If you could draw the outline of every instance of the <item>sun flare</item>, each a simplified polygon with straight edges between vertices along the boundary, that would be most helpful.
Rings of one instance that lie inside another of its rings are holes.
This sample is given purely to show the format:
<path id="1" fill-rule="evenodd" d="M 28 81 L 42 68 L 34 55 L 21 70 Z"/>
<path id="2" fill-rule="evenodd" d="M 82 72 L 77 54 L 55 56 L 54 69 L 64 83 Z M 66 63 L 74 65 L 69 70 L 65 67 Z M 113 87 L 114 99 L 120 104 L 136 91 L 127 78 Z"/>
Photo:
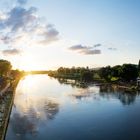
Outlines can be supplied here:
<path id="1" fill-rule="evenodd" d="M 18 58 L 16 58 L 21 60 L 19 62 L 21 63 L 17 63 L 17 62 L 18 61 L 14 62 L 15 69 L 17 66 L 18 69 L 27 71 L 36 70 L 38 68 L 38 64 L 34 57 L 36 57 L 30 54 L 24 54 Z"/>

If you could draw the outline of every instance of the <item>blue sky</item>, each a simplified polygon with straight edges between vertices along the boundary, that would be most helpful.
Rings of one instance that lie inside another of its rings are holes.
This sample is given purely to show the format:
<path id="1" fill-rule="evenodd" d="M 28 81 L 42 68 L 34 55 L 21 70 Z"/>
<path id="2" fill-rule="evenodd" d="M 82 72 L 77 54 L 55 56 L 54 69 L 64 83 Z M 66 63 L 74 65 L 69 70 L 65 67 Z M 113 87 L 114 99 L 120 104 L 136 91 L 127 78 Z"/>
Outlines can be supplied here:
<path id="1" fill-rule="evenodd" d="M 26 17 L 27 22 L 23 24 L 20 24 L 20 28 L 16 27 L 19 29 L 14 31 L 15 34 L 24 36 L 20 42 L 16 43 L 17 35 L 14 39 L 14 44 L 13 42 L 13 38 L 7 43 L 1 41 L 1 57 L 5 59 L 11 60 L 15 68 L 26 69 L 26 70 L 35 69 L 54 69 L 60 66 L 82 66 L 97 67 L 109 65 L 114 65 L 126 63 L 138 63 L 139 58 L 140 46 L 140 27 L 139 29 L 140 21 L 140 0 L 44 0 L 17 0 L 19 1 L 13 0 L 11 1 L 1 0 L 0 5 L 0 10 L 3 15 L 9 16 L 7 13 L 12 9 L 16 7 L 21 7 L 28 11 L 30 15 L 34 15 L 35 13 L 36 18 L 35 22 L 39 22 L 39 28 L 37 25 L 38 30 L 43 30 L 45 35 L 45 43 L 39 44 L 35 41 L 40 40 L 41 36 L 38 36 L 38 31 L 31 33 L 32 31 L 25 32 L 25 28 L 21 27 L 22 26 L 26 27 L 26 31 L 31 28 L 30 23 L 31 25 L 30 16 Z M 11 34 L 7 29 L 12 28 L 15 23 L 11 22 L 15 19 L 13 17 L 9 19 L 12 24 L 4 20 L 6 27 L 4 31 L 3 30 L 4 38 L 8 33 L 8 38 Z M 44 31 L 44 27 L 47 25 L 51 25 L 51 28 L 47 29 L 51 32 Z M 32 9 L 32 13 L 28 10 L 32 7 L 36 7 L 36 10 Z M 32 34 L 36 36 L 31 39 Z M 17 19 L 19 22 L 24 19 Z M 26 23 L 28 23 L 29 26 L 26 26 Z M 25 4 L 21 3 L 22 2 L 26 2 Z M 23 32 L 20 32 L 22 28 Z"/>

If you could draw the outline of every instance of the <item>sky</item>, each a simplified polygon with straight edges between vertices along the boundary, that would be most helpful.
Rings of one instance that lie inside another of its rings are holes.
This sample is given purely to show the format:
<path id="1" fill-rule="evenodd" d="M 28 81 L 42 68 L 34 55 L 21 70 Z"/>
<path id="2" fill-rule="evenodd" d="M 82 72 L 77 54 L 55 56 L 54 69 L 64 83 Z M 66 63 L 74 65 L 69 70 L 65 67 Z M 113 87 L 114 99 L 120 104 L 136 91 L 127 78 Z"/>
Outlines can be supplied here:
<path id="1" fill-rule="evenodd" d="M 77 67 L 84 67 L 89 66 L 90 68 L 110 65 L 112 66 L 125 63 L 132 63 L 137 64 L 140 58 L 139 56 L 140 48 L 140 0 L 0 0 L 0 58 L 8 60 L 12 63 L 14 69 L 27 70 L 43 70 L 56 69 L 61 66 L 68 67 L 76 66 Z"/>

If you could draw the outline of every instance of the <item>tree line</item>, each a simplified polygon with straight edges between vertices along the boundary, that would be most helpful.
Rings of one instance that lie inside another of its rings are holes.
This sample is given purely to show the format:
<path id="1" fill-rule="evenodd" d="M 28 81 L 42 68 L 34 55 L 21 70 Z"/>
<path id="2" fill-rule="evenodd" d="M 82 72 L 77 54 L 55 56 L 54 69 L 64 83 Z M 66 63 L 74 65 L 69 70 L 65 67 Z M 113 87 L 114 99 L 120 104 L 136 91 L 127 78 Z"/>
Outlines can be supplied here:
<path id="1" fill-rule="evenodd" d="M 138 65 L 134 64 L 127 64 L 112 66 L 114 67 L 108 66 L 99 68 L 93 69 L 95 68 L 83 67 L 74 67 L 70 68 L 62 67 L 59 68 L 55 71 L 48 71 L 49 76 L 59 78 L 76 79 L 81 81 L 88 82 L 92 81 L 99 80 L 110 82 L 121 81 L 125 82 L 136 81 L 137 77 L 140 76 L 140 59 Z M 6 60 L 0 60 L 0 77 L 9 77 L 14 79 L 16 77 L 20 77 L 22 73 L 18 70 L 12 70 L 12 66 L 10 62 Z"/>
<path id="2" fill-rule="evenodd" d="M 109 66 L 103 67 L 96 69 L 90 68 L 90 70 L 87 66 L 86 68 L 82 67 L 75 67 L 69 68 L 61 67 L 59 68 L 55 71 L 49 71 L 49 75 L 54 77 L 61 78 L 65 78 L 76 79 L 87 82 L 98 80 L 100 80 L 110 82 L 121 81 L 125 82 L 136 81 L 137 77 L 140 76 L 140 60 L 138 64 L 139 65 L 133 64 L 127 64 L 112 66 L 114 67 Z"/>

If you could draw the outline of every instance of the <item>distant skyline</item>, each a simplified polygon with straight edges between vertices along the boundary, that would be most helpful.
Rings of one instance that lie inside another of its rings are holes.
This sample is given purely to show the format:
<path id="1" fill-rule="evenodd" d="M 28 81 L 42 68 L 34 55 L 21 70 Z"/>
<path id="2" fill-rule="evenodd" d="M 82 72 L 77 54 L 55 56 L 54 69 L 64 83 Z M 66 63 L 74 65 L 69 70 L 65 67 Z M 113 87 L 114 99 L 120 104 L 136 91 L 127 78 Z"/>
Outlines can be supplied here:
<path id="1" fill-rule="evenodd" d="M 43 70 L 56 69 L 61 66 L 68 67 L 76 66 L 77 67 L 81 66 L 98 67 L 109 65 L 111 66 L 126 63 L 133 63 L 137 64 L 140 58 L 140 27 L 139 29 L 140 21 L 140 0 L 44 0 L 0 0 L 0 58 L 9 60 L 15 69 L 17 68 L 23 70 Z"/>

